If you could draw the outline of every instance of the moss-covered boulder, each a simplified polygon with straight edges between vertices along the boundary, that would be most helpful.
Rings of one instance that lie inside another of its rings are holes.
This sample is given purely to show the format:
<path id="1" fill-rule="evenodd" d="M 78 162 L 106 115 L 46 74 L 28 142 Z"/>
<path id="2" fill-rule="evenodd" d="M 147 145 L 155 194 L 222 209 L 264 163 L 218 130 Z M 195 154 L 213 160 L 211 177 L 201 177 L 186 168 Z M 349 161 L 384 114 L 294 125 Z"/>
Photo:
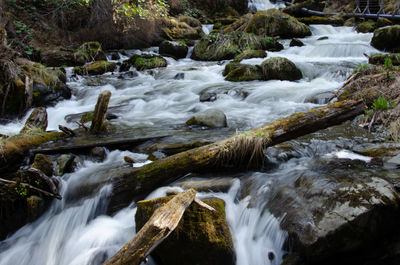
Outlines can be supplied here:
<path id="1" fill-rule="evenodd" d="M 195 264 L 202 265 L 216 264 L 225 265 L 235 265 L 235 257 L 232 238 L 226 222 L 225 211 L 225 203 L 221 199 L 212 198 L 202 200 L 215 209 L 215 212 L 211 211 L 193 203 L 188 207 L 183 216 L 176 229 L 152 252 L 152 256 L 164 264 L 172 264 L 191 265 Z M 148 220 L 154 211 L 169 201 L 173 196 L 168 197 L 164 197 L 151 200 L 141 201 L 137 203 L 138 208 L 135 218 L 137 232 Z"/>
<path id="2" fill-rule="evenodd" d="M 400 25 L 396 25 L 392 26 L 389 26 L 381 28 L 378 29 L 374 31 L 374 34 L 371 41 L 371 45 L 376 48 L 380 50 L 382 50 L 390 52 L 400 52 Z"/>
<path id="3" fill-rule="evenodd" d="M 189 16 L 187 16 L 181 15 L 183 16 L 179 16 L 178 19 L 179 22 L 183 22 L 187 24 L 188 25 L 193 28 L 202 27 L 202 23 L 197 19 L 193 17 Z"/>
<path id="4" fill-rule="evenodd" d="M 359 256 L 356 251 L 366 250 L 373 245 L 380 245 L 383 240 L 395 230 L 398 225 L 399 216 L 398 207 L 399 195 L 392 185 L 385 180 L 375 177 L 370 178 L 342 175 L 338 173 L 336 163 L 333 172 L 326 177 L 319 174 L 303 174 L 294 180 L 293 184 L 284 184 L 276 185 L 271 192 L 272 198 L 266 206 L 276 218 L 282 217 L 281 228 L 288 231 L 290 243 L 295 253 L 299 253 L 312 264 L 327 260 L 336 259 L 353 255 Z M 344 166 L 349 167 L 348 162 Z"/>
<path id="5" fill-rule="evenodd" d="M 177 59 L 181 58 L 185 58 L 188 52 L 188 46 L 185 44 L 180 42 L 172 41 L 167 41 L 165 40 L 160 44 L 159 49 L 159 53 L 163 56 L 167 56 L 172 57 Z"/>
<path id="6" fill-rule="evenodd" d="M 377 27 L 377 25 L 375 21 L 369 20 L 367 21 L 362 22 L 358 24 L 357 24 L 356 28 L 357 32 L 364 33 L 373 32 Z"/>
<path id="7" fill-rule="evenodd" d="M 80 66 L 92 61 L 106 60 L 106 56 L 102 49 L 100 42 L 88 42 L 81 45 L 78 49 L 74 50 L 58 49 L 45 50 L 40 53 L 41 63 L 49 67 L 74 66 Z"/>
<path id="8" fill-rule="evenodd" d="M 282 38 L 302 38 L 311 35 L 311 31 L 308 26 L 300 22 L 295 18 L 278 10 L 274 9 L 271 9 L 266 11 L 258 11 L 251 19 L 248 23 L 244 31 L 248 33 L 252 33 L 257 35 L 268 36 L 278 36 Z"/>
<path id="9" fill-rule="evenodd" d="M 120 71 L 127 71 L 132 66 L 136 68 L 139 71 L 156 68 L 162 67 L 166 67 L 167 65 L 167 61 L 163 58 L 159 56 L 148 54 L 133 54 L 129 59 L 124 61 L 121 66 Z"/>
<path id="10" fill-rule="evenodd" d="M 191 58 L 196 60 L 211 61 L 215 61 L 231 59 L 238 55 L 245 50 L 263 50 L 278 51 L 283 49 L 283 47 L 275 38 L 267 37 L 262 37 L 242 32 L 232 32 L 227 34 L 218 33 L 216 34 L 212 33 L 204 37 L 195 44 Z"/>
<path id="11" fill-rule="evenodd" d="M 52 160 L 45 155 L 43 154 L 36 154 L 34 158 L 34 161 L 32 165 L 32 168 L 35 168 L 41 171 L 46 175 L 50 177 L 53 175 L 53 164 Z"/>
<path id="12" fill-rule="evenodd" d="M 71 97 L 71 91 L 66 84 L 66 76 L 63 70 L 47 68 L 41 64 L 28 61 L 24 61 L 24 63 L 16 67 L 20 74 L 15 76 L 13 80 L 5 80 L 7 85 L 0 88 L 0 116 L 14 117 L 14 116 L 25 113 L 30 107 L 39 107 L 53 104 L 59 100 L 63 99 L 67 99 Z"/>
<path id="13" fill-rule="evenodd" d="M 231 62 L 226 65 L 222 74 L 224 75 L 222 76 L 227 76 L 229 73 L 230 72 L 234 70 L 235 69 L 236 69 L 242 65 L 238 62 Z"/>
<path id="14" fill-rule="evenodd" d="M 74 73 L 80 75 L 100 75 L 108 72 L 112 72 L 114 71 L 116 67 L 116 63 L 112 62 L 102 61 L 96 61 L 96 62 L 83 66 L 79 66 L 74 68 Z"/>
<path id="15" fill-rule="evenodd" d="M 371 64 L 377 65 L 379 64 L 384 65 L 386 60 L 390 59 L 391 64 L 396 66 L 399 65 L 400 65 L 400 53 L 393 53 L 389 54 L 374 54 L 370 55 L 369 60 L 368 62 Z"/>
<path id="16" fill-rule="evenodd" d="M 263 50 L 245 50 L 242 52 L 234 58 L 234 59 L 235 62 L 239 62 L 245 59 L 258 58 L 263 58 L 267 56 L 267 53 Z"/>
<path id="17" fill-rule="evenodd" d="M 263 80 L 264 76 L 261 67 L 257 65 L 251 65 L 243 64 L 241 65 L 240 65 L 236 68 L 228 73 L 225 79 L 225 80 L 229 81 L 238 82 L 244 81 Z"/>
<path id="18" fill-rule="evenodd" d="M 287 59 L 282 57 L 273 57 L 275 58 L 270 58 L 264 61 L 261 65 L 262 71 L 266 80 L 271 80 L 273 79 L 294 81 L 302 78 L 302 72 L 298 69 L 294 63 Z"/>
<path id="19" fill-rule="evenodd" d="M 313 24 L 317 24 L 330 25 L 340 26 L 344 25 L 345 22 L 343 18 L 339 16 L 322 16 L 324 17 L 316 16 L 313 16 L 309 17 L 304 17 L 297 19 L 301 22 L 307 25 Z"/>
<path id="20" fill-rule="evenodd" d="M 194 116 L 189 119 L 186 123 L 189 126 L 193 125 L 206 126 L 212 128 L 220 128 L 227 127 L 227 120 L 226 116 L 221 110 L 213 108 L 211 108 L 203 112 L 195 114 Z"/>
<path id="21" fill-rule="evenodd" d="M 193 20 L 181 18 L 180 20 L 175 18 L 169 18 L 164 20 L 164 24 L 167 25 L 162 29 L 165 35 L 165 38 L 171 40 L 196 40 L 201 38 L 204 34 L 201 25 L 198 25 L 193 22 Z M 187 22 L 195 27 L 190 26 L 186 22 Z"/>

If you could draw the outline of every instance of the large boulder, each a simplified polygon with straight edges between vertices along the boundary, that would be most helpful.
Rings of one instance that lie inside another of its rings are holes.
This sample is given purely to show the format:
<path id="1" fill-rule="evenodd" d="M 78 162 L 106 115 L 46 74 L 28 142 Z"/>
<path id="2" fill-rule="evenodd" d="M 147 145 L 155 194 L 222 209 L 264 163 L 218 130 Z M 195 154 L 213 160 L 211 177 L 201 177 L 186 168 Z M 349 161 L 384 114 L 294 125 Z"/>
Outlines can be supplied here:
<path id="1" fill-rule="evenodd" d="M 168 56 L 173 57 L 177 59 L 181 58 L 185 58 L 188 52 L 188 47 L 186 44 L 178 42 L 172 41 L 168 41 L 166 40 L 162 42 L 159 47 L 159 53 L 163 56 Z"/>
<path id="2" fill-rule="evenodd" d="M 206 265 L 212 264 L 231 265 L 235 265 L 235 257 L 232 238 L 226 222 L 224 201 L 216 198 L 202 200 L 215 209 L 215 212 L 211 211 L 193 203 L 187 209 L 175 230 L 152 252 L 152 256 L 166 265 L 170 264 L 193 265 L 191 264 Z M 147 222 L 155 210 L 169 201 L 172 196 L 143 201 L 137 202 L 137 212 L 135 218 L 137 232 Z"/>
<path id="3" fill-rule="evenodd" d="M 221 110 L 215 109 L 209 109 L 205 111 L 197 114 L 196 114 L 190 119 L 185 123 L 188 125 L 194 125 L 207 126 L 211 128 L 218 128 L 227 127 L 227 121 L 226 116 Z"/>
<path id="4" fill-rule="evenodd" d="M 379 240 L 391 233 L 398 223 L 398 202 L 399 196 L 393 186 L 385 180 L 376 177 L 368 178 L 361 177 L 357 178 L 345 175 L 327 176 L 317 176 L 313 174 L 303 174 L 296 179 L 293 185 L 284 184 L 275 186 L 272 197 L 267 206 L 274 216 L 283 218 L 280 226 L 289 233 L 289 240 L 292 244 L 294 251 L 301 254 L 305 259 L 311 262 L 319 262 L 334 259 L 370 247 L 373 243 L 378 244 Z"/>
<path id="5" fill-rule="evenodd" d="M 189 24 L 194 25 L 192 20 L 181 20 L 174 18 L 167 18 L 169 19 L 165 19 L 164 23 L 166 26 L 162 29 L 164 33 L 166 38 L 170 40 L 181 40 L 179 39 L 188 40 L 196 40 L 201 38 L 204 34 L 201 25 L 193 27 L 189 25 L 185 22 L 183 21 L 187 21 Z"/>
<path id="6" fill-rule="evenodd" d="M 127 71 L 132 66 L 136 68 L 139 71 L 156 68 L 162 67 L 166 67 L 167 65 L 167 61 L 163 58 L 159 56 L 148 54 L 134 54 L 127 60 L 125 60 L 121 66 L 120 71 Z"/>
<path id="7" fill-rule="evenodd" d="M 392 26 L 389 26 L 381 28 L 375 30 L 371 41 L 371 45 L 376 48 L 380 50 L 382 50 L 390 52 L 400 52 L 400 25 L 396 25 Z"/>
<path id="8" fill-rule="evenodd" d="M 262 69 L 264 76 L 265 80 L 274 80 L 272 79 L 294 81 L 302 78 L 302 72 L 298 69 L 294 63 L 287 59 L 282 57 L 274 57 L 266 60 L 261 64 Z"/>
<path id="9" fill-rule="evenodd" d="M 112 72 L 114 71 L 116 67 L 116 63 L 112 62 L 102 61 L 97 61 L 90 64 L 83 66 L 78 66 L 74 68 L 74 73 L 80 75 L 100 75 L 108 72 Z"/>
<path id="10" fill-rule="evenodd" d="M 54 171 L 53 168 L 53 164 L 52 160 L 45 155 L 43 154 L 36 154 L 34 158 L 34 161 L 32 165 L 32 168 L 35 168 L 41 171 L 46 175 L 50 177 L 52 176 Z"/>
<path id="11" fill-rule="evenodd" d="M 261 67 L 257 65 L 240 64 L 240 65 L 228 73 L 225 79 L 225 80 L 230 81 L 237 82 L 246 81 L 259 80 L 263 80 L 264 76 Z"/>
<path id="12" fill-rule="evenodd" d="M 239 62 L 245 59 L 258 58 L 263 58 L 267 56 L 267 53 L 263 50 L 245 50 L 242 52 L 234 58 L 234 59 L 235 62 Z"/>
<path id="13" fill-rule="evenodd" d="M 295 18 L 278 10 L 274 9 L 269 9 L 271 10 L 257 12 L 250 20 L 244 30 L 246 32 L 264 36 L 271 36 L 273 37 L 278 36 L 282 38 L 302 38 L 311 35 L 311 31 L 308 26 L 300 22 Z"/>
<path id="14" fill-rule="evenodd" d="M 274 38 L 257 36 L 253 34 L 249 34 L 242 32 L 231 32 L 233 33 L 224 34 L 218 33 L 216 34 L 212 33 L 209 35 L 205 36 L 195 44 L 191 58 L 196 60 L 213 61 L 232 59 L 243 51 L 246 50 L 263 50 L 278 51 L 283 49 L 283 46 Z"/>

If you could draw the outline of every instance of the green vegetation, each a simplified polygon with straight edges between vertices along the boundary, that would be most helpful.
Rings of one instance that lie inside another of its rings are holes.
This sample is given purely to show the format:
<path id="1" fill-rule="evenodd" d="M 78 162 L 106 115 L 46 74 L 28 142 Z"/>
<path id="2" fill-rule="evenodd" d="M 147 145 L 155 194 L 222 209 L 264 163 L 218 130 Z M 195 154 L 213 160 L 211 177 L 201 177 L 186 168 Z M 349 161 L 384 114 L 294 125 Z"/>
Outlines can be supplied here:
<path id="1" fill-rule="evenodd" d="M 352 74 L 352 75 L 357 73 L 359 72 L 363 72 L 361 71 L 369 69 L 372 67 L 368 64 L 360 64 L 360 65 L 353 69 Z"/>

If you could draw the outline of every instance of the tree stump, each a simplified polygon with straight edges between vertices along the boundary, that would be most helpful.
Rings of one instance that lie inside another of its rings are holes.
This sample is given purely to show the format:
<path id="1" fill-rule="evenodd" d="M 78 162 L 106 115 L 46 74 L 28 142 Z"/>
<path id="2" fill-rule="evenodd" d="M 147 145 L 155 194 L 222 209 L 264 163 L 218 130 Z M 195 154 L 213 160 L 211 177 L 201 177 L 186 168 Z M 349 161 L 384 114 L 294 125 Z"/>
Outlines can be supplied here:
<path id="1" fill-rule="evenodd" d="M 90 130 L 91 133 L 99 133 L 103 131 L 104 131 L 104 122 L 108 108 L 108 106 L 111 96 L 111 92 L 108 90 L 106 90 L 99 94 L 97 103 L 95 107 L 94 114 Z"/>

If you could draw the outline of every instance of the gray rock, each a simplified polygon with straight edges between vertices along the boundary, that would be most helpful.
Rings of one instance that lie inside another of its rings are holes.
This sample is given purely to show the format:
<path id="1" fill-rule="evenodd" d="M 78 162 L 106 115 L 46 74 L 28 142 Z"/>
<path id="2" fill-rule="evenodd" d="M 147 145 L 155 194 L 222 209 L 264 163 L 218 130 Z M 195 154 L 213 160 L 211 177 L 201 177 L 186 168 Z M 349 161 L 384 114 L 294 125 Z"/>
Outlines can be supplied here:
<path id="1" fill-rule="evenodd" d="M 185 44 L 178 42 L 173 41 L 169 41 L 165 40 L 160 45 L 159 49 L 159 53 L 164 56 L 170 56 L 178 59 L 181 58 L 185 58 L 188 52 L 188 46 Z"/>
<path id="2" fill-rule="evenodd" d="M 261 64 L 262 71 L 266 80 L 274 80 L 272 79 L 281 80 L 287 80 L 292 81 L 297 80 L 302 78 L 302 74 L 300 70 L 296 66 L 294 63 L 287 59 L 282 57 L 274 57 L 266 60 Z"/>
<path id="3" fill-rule="evenodd" d="M 184 181 L 177 184 L 182 188 L 186 190 L 192 188 L 199 192 L 207 192 L 211 191 L 216 192 L 227 192 L 234 183 L 234 178 L 216 178 L 218 179 L 198 180 L 192 180 Z"/>
<path id="4" fill-rule="evenodd" d="M 387 162 L 388 163 L 397 167 L 400 167 L 400 154 L 397 155 L 389 159 Z"/>
<path id="5" fill-rule="evenodd" d="M 200 102 L 212 102 L 216 100 L 217 98 L 217 94 L 213 92 L 205 92 L 200 94 Z"/>
<path id="6" fill-rule="evenodd" d="M 294 47 L 295 46 L 300 47 L 304 46 L 304 43 L 301 41 L 297 39 L 292 39 L 289 45 L 290 47 Z"/>
<path id="7" fill-rule="evenodd" d="M 194 125 L 207 126 L 211 128 L 218 128 L 227 127 L 227 121 L 226 116 L 221 110 L 215 109 L 209 109 L 201 113 L 199 113 L 195 115 L 185 123 L 188 125 Z"/>
<path id="8" fill-rule="evenodd" d="M 95 148 L 91 149 L 89 155 L 95 160 L 100 162 L 104 160 L 106 157 L 106 151 L 104 147 L 93 147 Z"/>
<path id="9" fill-rule="evenodd" d="M 79 165 L 83 163 L 83 161 L 80 157 L 70 154 L 64 154 L 60 156 L 59 156 L 56 161 L 56 166 L 55 175 L 60 176 L 61 176 L 67 173 L 72 173 Z"/>
<path id="10" fill-rule="evenodd" d="M 177 73 L 174 77 L 175 80 L 183 80 L 185 75 L 183 74 L 185 73 Z"/>

